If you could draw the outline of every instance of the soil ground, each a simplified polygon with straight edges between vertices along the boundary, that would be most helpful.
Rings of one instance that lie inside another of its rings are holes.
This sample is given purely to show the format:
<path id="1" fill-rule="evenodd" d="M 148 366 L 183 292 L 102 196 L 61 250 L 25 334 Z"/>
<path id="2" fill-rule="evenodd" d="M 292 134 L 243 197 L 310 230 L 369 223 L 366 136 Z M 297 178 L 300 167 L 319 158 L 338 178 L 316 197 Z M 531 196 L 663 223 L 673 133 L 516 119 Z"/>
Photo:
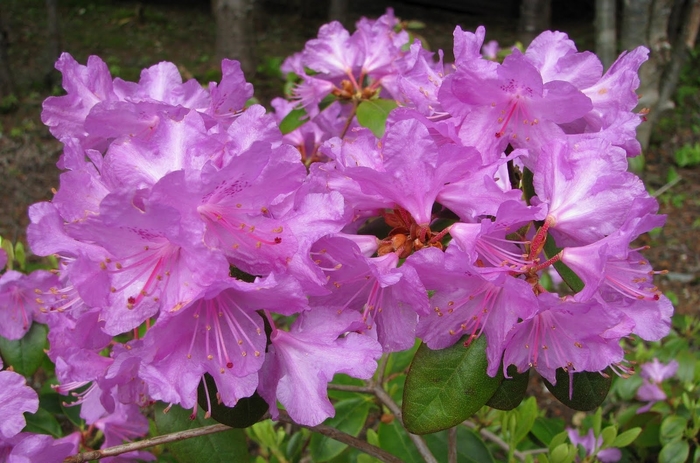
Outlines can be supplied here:
<path id="1" fill-rule="evenodd" d="M 207 2 L 185 1 L 174 3 L 151 2 L 66 0 L 60 2 L 59 12 L 62 34 L 62 48 L 82 63 L 93 53 L 108 63 L 113 73 L 127 80 L 137 80 L 141 68 L 166 60 L 177 64 L 186 78 L 195 77 L 202 81 L 217 80 L 220 75 L 214 55 L 214 26 Z M 28 220 L 26 211 L 29 204 L 52 198 L 51 188 L 58 188 L 58 171 L 55 164 L 61 151 L 61 144 L 53 139 L 40 120 L 41 102 L 52 93 L 61 94 L 58 85 L 48 90 L 44 76 L 49 68 L 46 52 L 47 35 L 45 2 L 41 0 L 3 0 L 2 13 L 8 26 L 11 60 L 20 95 L 14 110 L 0 117 L 0 235 L 11 240 L 22 240 Z M 680 147 L 700 140 L 700 99 L 697 93 L 700 82 L 697 86 L 685 85 L 683 105 L 656 127 L 651 146 L 646 153 L 647 166 L 642 176 L 651 191 L 660 191 L 676 171 L 681 180 L 659 196 L 661 212 L 668 215 L 666 227 L 660 232 L 642 240 L 652 248 L 645 253 L 656 269 L 669 269 L 669 274 L 658 278 L 658 286 L 676 301 L 677 312 L 700 315 L 700 167 L 681 168 L 674 165 L 674 154 Z M 287 56 L 302 49 L 305 41 L 315 36 L 324 18 L 310 18 L 284 7 L 285 2 L 277 0 L 278 7 L 264 12 L 256 24 L 260 66 L 254 81 L 257 96 L 263 104 L 282 93 L 282 82 L 273 69 Z M 452 12 L 401 3 L 363 0 L 353 3 L 347 27 L 362 15 L 378 16 L 390 5 L 402 19 L 423 21 L 426 26 L 421 32 L 432 48 L 445 50 L 446 62 L 451 60 L 452 32 L 457 24 L 468 31 L 483 23 L 487 28 L 487 40 L 494 39 L 505 45 L 514 43 L 516 27 L 513 18 Z M 553 17 L 553 28 L 567 32 L 583 50 L 591 47 L 593 32 L 590 13 L 560 12 Z"/>

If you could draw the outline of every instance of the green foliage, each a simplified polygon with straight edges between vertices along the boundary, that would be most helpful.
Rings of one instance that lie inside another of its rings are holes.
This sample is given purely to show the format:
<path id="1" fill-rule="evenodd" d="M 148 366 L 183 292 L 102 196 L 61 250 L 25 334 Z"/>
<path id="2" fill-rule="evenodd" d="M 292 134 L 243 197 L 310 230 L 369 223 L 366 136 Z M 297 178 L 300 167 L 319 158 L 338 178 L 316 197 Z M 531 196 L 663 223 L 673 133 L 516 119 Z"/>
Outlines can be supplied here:
<path id="1" fill-rule="evenodd" d="M 418 434 L 436 432 L 457 425 L 477 412 L 493 395 L 503 378 L 501 374 L 491 378 L 486 372 L 488 362 L 485 351 L 486 345 L 485 337 L 481 336 L 465 347 L 465 337 L 448 349 L 432 350 L 424 345 L 420 346 L 414 358 L 406 379 L 403 401 L 403 410 L 404 424 L 409 431 Z"/>
<path id="2" fill-rule="evenodd" d="M 676 164 L 680 167 L 692 167 L 700 164 L 700 143 L 696 143 L 692 144 L 686 144 L 677 150 L 674 155 Z"/>
<path id="3" fill-rule="evenodd" d="M 45 324 L 33 323 L 29 330 L 24 337 L 18 340 L 9 340 L 0 336 L 0 354 L 5 362 L 5 367 L 12 366 L 16 372 L 25 376 L 31 376 L 38 370 L 45 358 L 45 349 L 47 346 L 47 337 L 48 329 Z"/>
<path id="4" fill-rule="evenodd" d="M 355 394 L 357 397 L 342 400 L 335 403 L 335 408 L 336 412 L 335 416 L 326 420 L 324 424 L 349 434 L 356 437 L 363 428 L 373 404 L 370 397 L 365 395 Z M 333 459 L 345 450 L 348 446 L 329 437 L 316 433 L 311 438 L 309 447 L 311 455 L 315 462 L 324 462 Z"/>
<path id="5" fill-rule="evenodd" d="M 493 395 L 486 404 L 490 407 L 501 410 L 512 410 L 521 403 L 525 396 L 529 380 L 529 370 L 523 373 L 518 373 L 517 369 L 514 365 L 510 365 L 508 369 L 508 376 L 501 383 Z"/>
<path id="6" fill-rule="evenodd" d="M 386 121 L 391 110 L 397 107 L 397 103 L 393 100 L 381 99 L 375 99 L 362 101 L 357 108 L 357 120 L 360 125 L 371 130 L 377 138 L 381 138 L 385 131 Z"/>
<path id="7" fill-rule="evenodd" d="M 604 374 L 597 372 L 579 372 L 570 374 L 559 368 L 556 372 L 556 386 L 545 379 L 543 379 L 547 388 L 557 399 L 565 405 L 575 410 L 585 411 L 589 411 L 593 410 L 602 404 L 607 395 L 612 383 L 611 372 L 608 368 Z"/>
<path id="8" fill-rule="evenodd" d="M 168 443 L 165 448 L 174 456 L 178 463 L 194 463 L 205 462 L 212 463 L 245 462 L 249 461 L 248 445 L 244 431 L 239 429 L 231 429 L 226 431 L 188 439 L 184 441 Z M 159 433 L 164 434 L 192 429 L 215 424 L 214 420 L 204 418 L 204 411 L 200 409 L 195 418 L 190 420 L 191 411 L 185 410 L 175 404 L 165 413 L 165 405 L 159 402 L 155 408 L 155 419 L 157 427 Z"/>
<path id="9" fill-rule="evenodd" d="M 283 134 L 287 134 L 298 128 L 304 124 L 308 119 L 308 115 L 304 109 L 294 109 L 288 114 L 282 120 L 279 125 L 280 130 Z"/>
<path id="10" fill-rule="evenodd" d="M 218 389 L 214 380 L 208 373 L 205 373 L 203 381 L 200 382 L 198 389 L 198 403 L 201 408 L 205 410 L 211 410 L 211 417 L 218 422 L 237 428 L 244 428 L 250 426 L 259 421 L 268 409 L 268 405 L 266 401 L 256 393 L 249 397 L 241 398 L 234 407 L 229 407 L 219 402 L 217 398 Z"/>

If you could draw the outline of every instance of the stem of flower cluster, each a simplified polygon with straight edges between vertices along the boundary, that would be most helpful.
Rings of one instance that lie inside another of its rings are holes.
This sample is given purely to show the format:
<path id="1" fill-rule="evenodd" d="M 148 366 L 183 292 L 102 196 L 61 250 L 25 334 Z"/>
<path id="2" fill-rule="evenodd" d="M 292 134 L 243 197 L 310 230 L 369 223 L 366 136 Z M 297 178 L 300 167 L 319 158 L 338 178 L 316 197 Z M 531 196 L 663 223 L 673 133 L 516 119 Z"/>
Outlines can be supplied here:
<path id="1" fill-rule="evenodd" d="M 356 114 L 359 103 L 359 101 L 355 100 L 353 100 L 353 104 L 351 112 L 346 122 L 340 135 L 340 138 L 343 139 L 347 132 Z"/>

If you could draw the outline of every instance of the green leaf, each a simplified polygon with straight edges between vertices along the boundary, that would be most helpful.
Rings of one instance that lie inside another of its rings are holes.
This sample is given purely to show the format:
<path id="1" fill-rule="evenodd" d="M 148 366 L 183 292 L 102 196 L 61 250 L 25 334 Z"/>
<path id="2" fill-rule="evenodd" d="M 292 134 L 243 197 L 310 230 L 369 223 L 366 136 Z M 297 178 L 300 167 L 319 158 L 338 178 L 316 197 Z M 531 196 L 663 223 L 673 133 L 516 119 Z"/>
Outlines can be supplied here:
<path id="1" fill-rule="evenodd" d="M 550 451 L 550 453 L 557 447 L 568 440 L 569 439 L 568 434 L 569 433 L 565 430 L 552 437 L 551 441 L 549 442 L 548 447 Z"/>
<path id="2" fill-rule="evenodd" d="M 22 242 L 16 242 L 14 252 L 14 257 L 16 261 L 19 265 L 20 270 L 24 271 L 26 266 L 26 254 L 24 246 Z"/>
<path id="3" fill-rule="evenodd" d="M 220 403 L 217 398 L 217 388 L 213 377 L 205 372 L 204 380 L 200 382 L 198 389 L 198 403 L 200 407 L 206 411 L 211 407 L 211 417 L 215 420 L 219 422 L 235 428 L 245 428 L 259 421 L 262 416 L 267 412 L 269 406 L 266 401 L 255 392 L 251 397 L 241 398 L 233 408 Z M 206 393 L 207 389 L 209 393 L 209 399 L 208 401 Z M 206 389 L 204 386 L 204 381 L 206 381 Z"/>
<path id="4" fill-rule="evenodd" d="M 84 420 L 80 417 L 81 405 L 79 404 L 73 404 L 78 401 L 77 397 L 70 395 L 67 396 L 60 396 L 61 400 L 60 405 L 63 415 L 65 415 L 71 423 L 78 427 L 82 429 L 85 424 Z M 85 386 L 77 391 L 78 393 L 84 391 L 89 386 Z"/>
<path id="5" fill-rule="evenodd" d="M 645 448 L 650 447 L 655 447 L 660 445 L 659 434 L 660 434 L 661 418 L 660 414 L 650 412 L 640 414 L 636 414 L 626 423 L 626 427 L 630 428 L 637 427 L 641 428 L 642 430 L 635 442 L 635 447 L 641 447 Z"/>
<path id="6" fill-rule="evenodd" d="M 569 444 L 563 443 L 553 449 L 550 454 L 550 461 L 554 463 L 559 463 L 565 461 L 568 457 L 570 449 Z"/>
<path id="7" fill-rule="evenodd" d="M 555 436 L 565 431 L 565 424 L 563 420 L 559 418 L 547 418 L 537 417 L 530 432 L 544 445 L 547 447 Z"/>
<path id="8" fill-rule="evenodd" d="M 293 461 L 297 461 L 302 457 L 302 453 L 308 442 L 307 441 L 309 437 L 306 431 L 300 430 L 292 433 L 286 445 L 285 450 L 285 456 L 289 459 Z"/>
<path id="9" fill-rule="evenodd" d="M 513 443 L 517 445 L 521 441 L 525 438 L 532 428 L 537 417 L 538 413 L 537 405 L 535 397 L 529 397 L 518 410 L 518 419 L 516 425 L 516 430 L 513 437 Z"/>
<path id="10" fill-rule="evenodd" d="M 690 450 L 688 442 L 684 440 L 676 440 L 664 445 L 659 454 L 659 463 L 683 463 L 687 460 Z"/>
<path id="11" fill-rule="evenodd" d="M 611 373 L 609 369 L 604 372 L 605 376 L 598 372 L 583 372 L 573 373 L 573 383 L 570 396 L 569 378 L 569 374 L 559 367 L 556 372 L 556 385 L 553 385 L 543 378 L 545 385 L 556 398 L 565 405 L 575 410 L 584 411 L 590 411 L 601 405 L 607 395 L 612 382 Z"/>
<path id="12" fill-rule="evenodd" d="M 391 111 L 398 106 L 395 100 L 379 99 L 365 100 L 360 103 L 357 109 L 357 120 L 360 125 L 371 130 L 377 138 L 381 138 L 384 134 L 387 117 Z"/>
<path id="13" fill-rule="evenodd" d="M 567 265 L 560 261 L 556 261 L 553 266 L 559 274 L 564 282 L 575 292 L 580 292 L 585 286 L 583 282 Z M 548 235 L 545 242 L 544 251 L 547 258 L 551 258 L 560 252 L 562 250 L 557 247 L 551 235 Z"/>
<path id="14" fill-rule="evenodd" d="M 473 431 L 463 426 L 457 426 L 457 453 L 459 462 L 472 463 L 494 463 L 495 461 L 490 451 L 480 436 Z M 448 430 L 437 433 L 424 435 L 426 443 L 433 454 L 440 460 L 442 456 L 446 456 L 448 452 Z"/>
<path id="15" fill-rule="evenodd" d="M 677 415 L 672 415 L 667 417 L 662 421 L 660 431 L 660 439 L 663 444 L 665 444 L 673 440 L 682 436 L 686 428 L 688 423 L 687 419 Z"/>
<path id="16" fill-rule="evenodd" d="M 612 425 L 603 429 L 601 433 L 602 441 L 602 448 L 607 448 L 611 447 L 617 436 L 617 430 L 616 426 Z"/>
<path id="17" fill-rule="evenodd" d="M 612 390 L 616 392 L 622 400 L 627 401 L 632 400 L 635 396 L 637 391 L 643 382 L 643 378 L 639 375 L 635 375 L 628 378 L 617 377 L 613 383 Z"/>
<path id="18" fill-rule="evenodd" d="M 420 344 L 420 340 L 416 340 L 413 347 L 410 349 L 389 354 L 385 371 L 385 376 L 387 376 L 398 373 L 404 373 L 408 368 Z"/>
<path id="19" fill-rule="evenodd" d="M 10 340 L 0 337 L 0 354 L 5 362 L 5 367 L 12 366 L 16 372 L 27 377 L 33 375 L 37 370 L 41 364 L 46 354 L 44 350 L 47 344 L 47 338 L 48 328 L 44 324 L 33 323 L 29 330 L 24 337 L 18 340 Z"/>
<path id="20" fill-rule="evenodd" d="M 166 448 L 173 454 L 179 463 L 198 463 L 202 462 L 213 463 L 246 462 L 250 460 L 247 441 L 243 429 L 231 429 L 230 430 L 166 444 Z M 204 418 L 204 410 L 200 409 L 194 420 L 190 420 L 191 412 L 176 405 L 172 406 L 168 412 L 164 414 L 165 404 L 158 402 L 155 408 L 155 420 L 159 433 L 164 434 L 207 426 L 215 423 L 214 420 Z"/>
<path id="21" fill-rule="evenodd" d="M 35 414 L 25 413 L 26 425 L 22 432 L 27 432 L 50 435 L 56 438 L 59 438 L 63 436 L 62 430 L 60 425 L 56 418 L 49 412 L 43 408 L 39 408 Z"/>
<path id="22" fill-rule="evenodd" d="M 11 241 L 0 237 L 0 248 L 6 252 L 7 256 L 7 261 L 6 266 L 7 270 L 13 270 L 14 256 L 14 248 Z"/>
<path id="23" fill-rule="evenodd" d="M 324 424 L 356 437 L 360 432 L 364 426 L 370 409 L 373 405 L 369 397 L 357 397 L 357 398 L 342 400 L 335 404 L 335 416 L 326 420 Z M 347 445 L 324 435 L 314 433 L 311 438 L 309 446 L 314 462 L 325 462 L 337 456 L 347 448 Z"/>
<path id="24" fill-rule="evenodd" d="M 628 430 L 622 433 L 617 436 L 611 446 L 617 448 L 622 448 L 631 444 L 638 437 L 642 430 L 641 428 L 637 427 Z"/>
<path id="25" fill-rule="evenodd" d="M 517 367 L 511 364 L 508 368 L 508 374 L 511 378 L 504 378 L 494 394 L 488 401 L 486 405 L 496 409 L 505 411 L 514 409 L 521 403 L 525 396 L 529 380 L 529 370 L 522 373 L 517 373 Z"/>
<path id="26" fill-rule="evenodd" d="M 283 118 L 279 125 L 279 128 L 282 134 L 287 134 L 291 132 L 301 126 L 309 120 L 306 110 L 299 108 L 301 109 L 294 109 Z"/>
<path id="27" fill-rule="evenodd" d="M 425 463 L 403 426 L 395 419 L 390 424 L 380 422 L 377 433 L 378 433 L 380 446 L 381 448 L 398 457 L 407 463 Z"/>
<path id="28" fill-rule="evenodd" d="M 449 348 L 440 350 L 431 350 L 424 343 L 420 346 L 414 358 L 406 379 L 402 406 L 404 423 L 408 431 L 418 434 L 436 432 L 457 425 L 477 412 L 493 395 L 503 378 L 501 373 L 495 377 L 490 377 L 486 372 L 488 362 L 485 351 L 486 345 L 485 337 L 481 336 L 465 347 L 464 343 L 465 337 Z"/>

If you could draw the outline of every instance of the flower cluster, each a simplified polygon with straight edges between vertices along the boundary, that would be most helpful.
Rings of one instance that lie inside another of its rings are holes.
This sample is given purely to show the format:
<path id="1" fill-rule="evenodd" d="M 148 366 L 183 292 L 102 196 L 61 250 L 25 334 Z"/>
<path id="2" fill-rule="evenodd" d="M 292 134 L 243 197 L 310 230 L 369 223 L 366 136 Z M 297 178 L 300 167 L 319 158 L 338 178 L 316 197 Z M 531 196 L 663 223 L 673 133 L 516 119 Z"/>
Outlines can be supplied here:
<path id="1" fill-rule="evenodd" d="M 514 364 L 520 372 L 533 368 L 553 383 L 556 371 L 627 371 L 619 341 L 632 333 L 653 341 L 668 333 L 672 306 L 652 283 L 654 272 L 632 243 L 639 235 L 664 223 L 640 179 L 627 171 L 627 157 L 640 152 L 633 133 L 643 117 L 635 112 L 637 71 L 648 52 L 643 47 L 622 55 L 606 73 L 593 53 L 580 53 L 563 32 L 544 32 L 523 52 L 515 50 L 501 63 L 482 57 L 483 27 L 473 33 L 454 30 L 454 65 L 445 66 L 402 29 L 391 12 L 375 21 L 361 20 L 352 36 L 338 23 L 326 24 L 301 53 L 288 59 L 283 68 L 300 76 L 292 102 L 275 101 L 276 115 L 249 101 L 253 91 L 236 61 L 223 61 L 221 82 L 204 88 L 194 81 L 183 82 L 174 64 L 164 62 L 143 71 L 138 84 L 112 78 L 104 62 L 92 56 L 84 66 L 65 53 L 57 62 L 67 94 L 45 100 L 41 118 L 65 147 L 58 165 L 63 171 L 53 200 L 31 206 L 28 239 L 34 254 L 58 256 L 59 270 L 32 274 L 30 281 L 7 271 L 0 281 L 1 310 L 11 310 L 11 320 L 0 323 L 0 335 L 20 338 L 33 318 L 49 326 L 50 351 L 63 393 L 91 384 L 81 395 L 83 417 L 91 426 L 120 426 L 121 436 L 136 437 L 148 430 L 133 414 L 152 399 L 196 409 L 198 387 L 205 373 L 214 378 L 221 403 L 230 406 L 258 391 L 276 417 L 278 402 L 301 424 L 316 425 L 335 413 L 325 391 L 336 372 L 370 379 L 382 354 L 410 348 L 418 337 L 434 350 L 486 335 L 490 376 Z M 354 103 L 378 98 L 395 100 L 401 106 L 390 114 L 382 138 L 357 123 Z M 281 118 L 300 105 L 309 117 L 305 124 L 284 136 L 277 127 Z M 543 280 L 553 267 L 561 270 L 568 287 L 558 291 Z M 318 104 L 330 95 L 336 102 L 322 109 Z"/>

